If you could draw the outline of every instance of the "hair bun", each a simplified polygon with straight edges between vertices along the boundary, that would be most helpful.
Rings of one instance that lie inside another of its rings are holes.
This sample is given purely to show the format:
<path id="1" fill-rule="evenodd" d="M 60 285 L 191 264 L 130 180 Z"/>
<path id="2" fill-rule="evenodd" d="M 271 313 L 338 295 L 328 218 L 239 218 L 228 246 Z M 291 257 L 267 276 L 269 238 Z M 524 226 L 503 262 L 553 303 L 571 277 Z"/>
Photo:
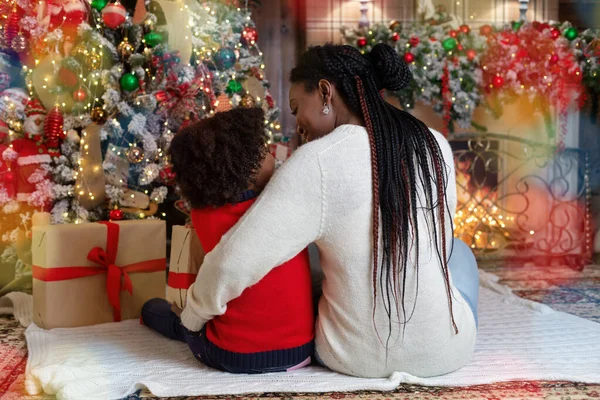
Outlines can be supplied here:
<path id="1" fill-rule="evenodd" d="M 377 84 L 379 90 L 386 89 L 393 91 L 397 91 L 403 89 L 409 84 L 411 77 L 411 73 L 407 65 L 399 56 L 395 49 L 388 45 L 383 43 L 379 43 L 367 54 L 367 58 L 370 60 Z"/>

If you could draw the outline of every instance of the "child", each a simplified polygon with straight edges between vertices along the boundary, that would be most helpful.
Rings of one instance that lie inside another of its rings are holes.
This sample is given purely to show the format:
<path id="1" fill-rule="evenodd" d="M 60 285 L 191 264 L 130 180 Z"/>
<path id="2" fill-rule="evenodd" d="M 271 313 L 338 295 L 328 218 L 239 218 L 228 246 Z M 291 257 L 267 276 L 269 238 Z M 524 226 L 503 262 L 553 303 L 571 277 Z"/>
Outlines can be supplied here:
<path id="1" fill-rule="evenodd" d="M 142 320 L 145 325 L 170 338 L 187 342 L 197 359 L 211 367 L 234 373 L 262 373 L 292 370 L 310 364 L 314 346 L 314 321 L 311 290 L 311 280 L 308 253 L 304 250 L 294 258 L 272 270 L 268 275 L 227 304 L 227 312 L 208 321 L 200 332 L 192 332 L 183 327 L 179 318 L 181 310 L 162 299 L 149 300 L 143 307 Z M 238 109 L 219 113 L 184 129 L 173 138 L 169 152 L 180 191 L 192 206 L 192 223 L 205 251 L 210 252 L 251 206 L 274 172 L 274 158 L 268 153 L 264 128 L 264 113 L 260 108 Z"/>

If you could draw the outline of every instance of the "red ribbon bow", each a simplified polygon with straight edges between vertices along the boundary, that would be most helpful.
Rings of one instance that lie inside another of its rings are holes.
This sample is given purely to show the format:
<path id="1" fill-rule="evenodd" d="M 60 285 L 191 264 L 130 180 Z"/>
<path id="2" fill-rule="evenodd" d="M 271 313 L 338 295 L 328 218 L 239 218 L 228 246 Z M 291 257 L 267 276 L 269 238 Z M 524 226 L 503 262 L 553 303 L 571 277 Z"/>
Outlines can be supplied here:
<path id="1" fill-rule="evenodd" d="M 157 92 L 155 96 L 159 103 L 158 107 L 160 112 L 165 114 L 173 114 L 183 116 L 194 113 L 196 109 L 196 97 L 204 90 L 205 86 L 201 77 L 196 77 L 188 82 L 179 83 L 177 75 L 171 70 L 167 76 L 165 89 Z"/>
<path id="2" fill-rule="evenodd" d="M 99 247 L 92 248 L 87 256 L 88 260 L 98 265 L 98 267 L 79 266 L 56 268 L 44 268 L 37 266 L 32 267 L 32 278 L 47 282 L 68 280 L 107 273 L 106 290 L 109 302 L 113 308 L 113 318 L 115 322 L 121 321 L 121 313 L 120 292 L 126 291 L 133 295 L 133 286 L 129 273 L 165 271 L 167 262 L 164 258 L 144 261 L 123 266 L 116 265 L 120 226 L 112 222 L 98 222 L 107 226 L 107 237 L 106 250 Z"/>

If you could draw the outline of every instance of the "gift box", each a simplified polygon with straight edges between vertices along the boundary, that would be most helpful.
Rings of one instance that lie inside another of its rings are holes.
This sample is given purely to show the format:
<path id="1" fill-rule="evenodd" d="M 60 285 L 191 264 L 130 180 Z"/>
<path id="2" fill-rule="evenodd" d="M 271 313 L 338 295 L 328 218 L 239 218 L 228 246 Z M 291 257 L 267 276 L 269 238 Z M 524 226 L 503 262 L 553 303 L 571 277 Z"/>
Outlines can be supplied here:
<path id="1" fill-rule="evenodd" d="M 185 307 L 186 302 L 187 290 L 195 281 L 199 269 L 204 259 L 205 253 L 197 235 L 193 228 L 185 226 L 173 226 L 171 244 L 171 250 L 167 288 L 167 301 L 174 302 L 181 308 Z"/>
<path id="2" fill-rule="evenodd" d="M 34 323 L 46 329 L 92 325 L 135 318 L 139 318 L 143 304 L 149 299 L 157 297 L 164 298 L 166 274 L 166 228 L 164 220 L 137 220 L 131 221 L 35 226 L 32 230 L 32 258 Z"/>
<path id="3" fill-rule="evenodd" d="M 270 144 L 269 148 L 271 153 L 275 159 L 282 162 L 287 160 L 291 155 L 293 151 L 292 148 L 287 145 L 281 143 L 278 143 L 274 144 Z"/>

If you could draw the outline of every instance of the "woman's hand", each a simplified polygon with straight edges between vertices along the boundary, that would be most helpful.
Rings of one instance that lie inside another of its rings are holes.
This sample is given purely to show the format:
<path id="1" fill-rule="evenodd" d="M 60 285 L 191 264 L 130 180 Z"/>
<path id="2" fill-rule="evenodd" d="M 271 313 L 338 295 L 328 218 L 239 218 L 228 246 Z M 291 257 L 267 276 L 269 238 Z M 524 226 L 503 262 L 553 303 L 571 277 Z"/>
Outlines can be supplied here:
<path id="1" fill-rule="evenodd" d="M 179 318 L 181 318 L 181 314 L 183 310 L 179 307 L 177 305 L 174 301 L 171 305 L 171 311 L 176 314 Z"/>

